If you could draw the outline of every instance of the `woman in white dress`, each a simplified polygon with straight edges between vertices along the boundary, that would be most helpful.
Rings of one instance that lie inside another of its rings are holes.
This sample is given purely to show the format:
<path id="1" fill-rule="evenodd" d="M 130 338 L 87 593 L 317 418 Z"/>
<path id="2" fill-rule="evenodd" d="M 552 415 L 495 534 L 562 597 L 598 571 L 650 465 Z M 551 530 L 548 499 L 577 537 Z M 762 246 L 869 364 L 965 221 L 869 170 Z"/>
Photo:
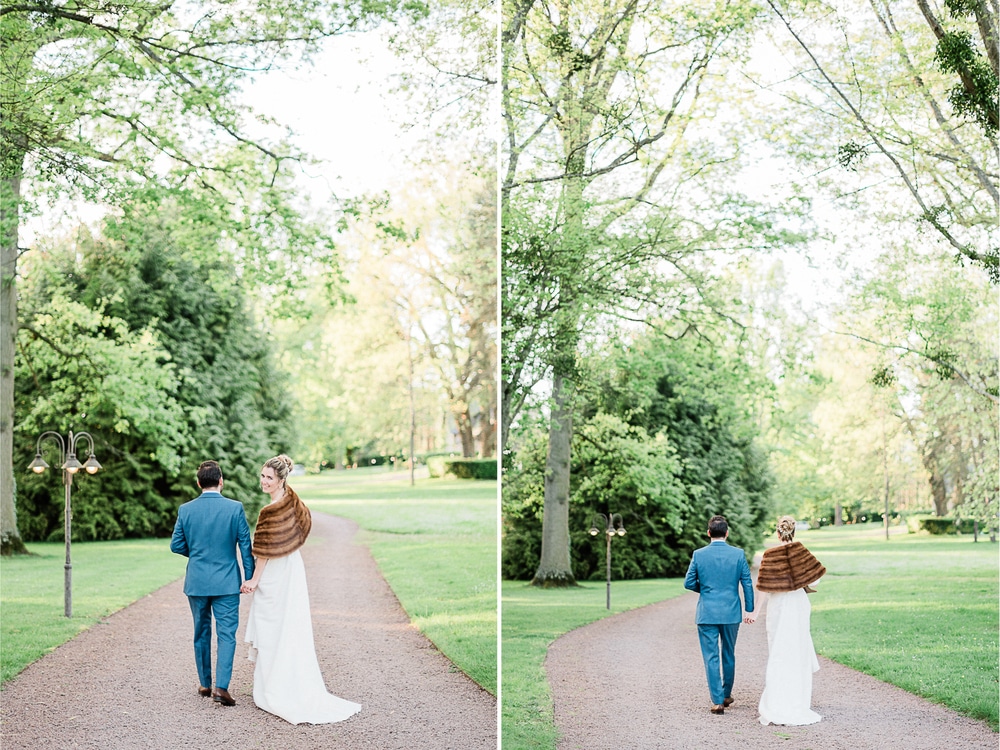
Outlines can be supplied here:
<path id="1" fill-rule="evenodd" d="M 827 570 L 802 544 L 794 541 L 795 519 L 785 515 L 779 521 L 776 531 L 781 544 L 764 552 L 758 574 L 758 607 L 753 619 L 767 608 L 766 627 L 768 642 L 768 657 L 764 689 L 759 702 L 759 721 L 764 725 L 806 725 L 818 722 L 823 718 L 811 709 L 812 675 L 819 667 L 810 632 L 810 585 L 817 582 Z"/>
<path id="2" fill-rule="evenodd" d="M 253 539 L 253 553 L 256 563 L 254 576 L 242 586 L 243 593 L 253 593 L 245 639 L 250 644 L 249 659 L 254 662 L 253 700 L 257 706 L 294 724 L 305 723 L 318 724 L 342 721 L 359 712 L 361 706 L 328 693 L 316 658 L 305 572 L 299 549 L 305 542 L 311 528 L 311 513 L 286 482 L 293 462 L 284 455 L 267 460 L 260 473 L 261 489 L 271 497 L 270 503 L 261 510 Z"/>

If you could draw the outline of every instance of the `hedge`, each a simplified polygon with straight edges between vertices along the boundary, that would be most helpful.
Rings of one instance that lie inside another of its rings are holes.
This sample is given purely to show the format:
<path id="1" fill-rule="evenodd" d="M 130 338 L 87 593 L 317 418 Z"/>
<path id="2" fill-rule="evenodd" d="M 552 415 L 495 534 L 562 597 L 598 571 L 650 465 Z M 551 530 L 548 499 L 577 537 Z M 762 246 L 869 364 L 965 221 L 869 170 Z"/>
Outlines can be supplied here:
<path id="1" fill-rule="evenodd" d="M 453 459 L 445 462 L 445 471 L 461 479 L 473 479 L 496 480 L 498 476 L 497 469 L 497 459 Z"/>
<path id="2" fill-rule="evenodd" d="M 974 533 L 974 520 L 966 518 L 956 524 L 956 519 L 944 517 L 931 517 L 921 519 L 919 523 L 919 528 L 931 534 L 937 535 L 963 533 Z"/>
<path id="3" fill-rule="evenodd" d="M 430 476 L 436 478 L 442 478 L 448 471 L 448 464 L 455 460 L 455 453 L 445 454 L 428 455 L 426 459 L 426 464 L 428 468 Z"/>

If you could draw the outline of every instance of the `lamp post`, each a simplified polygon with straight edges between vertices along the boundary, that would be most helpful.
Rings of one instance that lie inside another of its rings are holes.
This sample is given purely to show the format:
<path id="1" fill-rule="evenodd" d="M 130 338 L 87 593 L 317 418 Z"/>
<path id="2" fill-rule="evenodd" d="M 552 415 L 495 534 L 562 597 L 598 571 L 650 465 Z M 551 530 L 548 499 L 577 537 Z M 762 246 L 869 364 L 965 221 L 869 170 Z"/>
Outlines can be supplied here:
<path id="1" fill-rule="evenodd" d="M 95 457 L 93 437 L 87 432 L 68 433 L 68 440 L 64 440 L 62 435 L 53 431 L 46 431 L 39 436 L 36 442 L 36 455 L 28 468 L 39 475 L 49 467 L 41 455 L 41 442 L 49 438 L 59 446 L 65 491 L 64 528 L 65 543 L 64 612 L 66 618 L 72 618 L 72 576 L 71 553 L 71 491 L 73 475 L 82 468 L 89 474 L 94 474 L 103 467 Z M 90 444 L 90 455 L 86 462 L 81 464 L 76 457 L 77 443 L 84 436 Z M 66 458 L 67 445 L 70 450 Z"/>
<path id="2" fill-rule="evenodd" d="M 589 533 L 596 537 L 600 532 L 599 525 L 605 527 L 606 541 L 606 575 L 607 585 L 606 606 L 610 611 L 611 591 L 611 540 L 615 535 L 622 536 L 626 535 L 621 514 L 614 514 L 606 515 L 601 512 L 594 515 Z"/>

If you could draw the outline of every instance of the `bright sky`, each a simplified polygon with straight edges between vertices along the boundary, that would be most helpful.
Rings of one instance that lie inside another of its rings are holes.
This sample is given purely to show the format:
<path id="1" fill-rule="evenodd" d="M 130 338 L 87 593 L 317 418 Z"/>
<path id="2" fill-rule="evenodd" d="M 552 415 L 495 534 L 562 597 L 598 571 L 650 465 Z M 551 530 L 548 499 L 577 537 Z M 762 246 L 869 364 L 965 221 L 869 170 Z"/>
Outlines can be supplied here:
<path id="1" fill-rule="evenodd" d="M 384 36 L 377 32 L 329 38 L 324 51 L 314 56 L 313 64 L 273 71 L 259 76 L 245 87 L 246 101 L 259 113 L 275 119 L 283 128 L 291 128 L 293 144 L 324 163 L 303 168 L 299 182 L 317 207 L 325 205 L 333 191 L 341 198 L 386 190 L 405 181 L 411 168 L 406 161 L 422 132 L 417 128 L 405 129 L 406 113 L 400 106 L 400 99 L 390 94 L 400 62 L 389 49 Z M 20 244 L 31 248 L 39 237 L 65 231 L 69 224 L 83 221 L 95 227 L 106 211 L 100 206 L 74 201 L 59 204 L 22 223 Z M 284 131 L 249 123 L 249 133 L 279 135 Z"/>
<path id="2" fill-rule="evenodd" d="M 303 181 L 318 198 L 333 189 L 341 196 L 386 189 L 400 181 L 407 171 L 406 156 L 414 148 L 419 132 L 402 128 L 406 118 L 398 99 L 390 94 L 401 62 L 389 49 L 382 33 L 370 33 L 328 39 L 324 52 L 316 56 L 313 64 L 296 70 L 278 70 L 260 77 L 246 89 L 246 99 L 259 112 L 270 116 L 292 129 L 294 143 L 309 153 L 325 162 L 322 167 L 306 167 Z"/>

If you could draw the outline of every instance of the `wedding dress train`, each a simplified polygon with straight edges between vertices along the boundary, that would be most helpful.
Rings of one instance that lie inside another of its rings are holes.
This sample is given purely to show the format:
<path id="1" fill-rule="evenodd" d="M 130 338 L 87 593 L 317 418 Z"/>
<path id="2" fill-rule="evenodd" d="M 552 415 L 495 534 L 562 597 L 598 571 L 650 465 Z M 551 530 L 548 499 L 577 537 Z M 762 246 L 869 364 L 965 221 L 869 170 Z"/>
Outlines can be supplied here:
<path id="1" fill-rule="evenodd" d="M 794 591 L 770 594 L 766 607 L 766 626 L 769 650 L 766 671 L 765 688 L 759 702 L 760 724 L 805 725 L 819 722 L 822 717 L 811 709 L 812 676 L 819 668 L 810 631 L 810 618 L 811 606 L 806 592 L 802 588 Z"/>
<path id="2" fill-rule="evenodd" d="M 316 657 L 304 565 L 298 549 L 289 555 L 268 560 L 251 603 L 245 639 L 250 644 L 249 657 L 255 664 L 253 682 L 253 699 L 257 706 L 294 724 L 305 723 L 317 724 L 337 722 L 348 718 L 362 709 L 360 705 L 331 694 L 327 691 Z"/>

